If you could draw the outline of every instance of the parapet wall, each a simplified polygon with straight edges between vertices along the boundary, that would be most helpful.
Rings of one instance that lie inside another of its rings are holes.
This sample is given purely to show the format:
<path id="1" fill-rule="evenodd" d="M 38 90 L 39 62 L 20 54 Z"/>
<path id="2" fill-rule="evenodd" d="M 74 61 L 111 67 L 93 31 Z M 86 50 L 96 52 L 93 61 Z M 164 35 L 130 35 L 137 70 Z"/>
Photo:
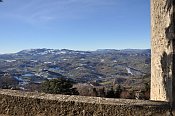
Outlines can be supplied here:
<path id="1" fill-rule="evenodd" d="M 40 93 L 35 93 L 25 92 L 10 90 L 0 90 L 0 115 L 7 116 L 61 116 L 161 116 L 167 116 L 170 114 L 169 105 L 167 102 L 158 102 L 139 100 L 114 99 L 103 98 L 95 97 L 75 96 L 63 95 L 55 95 Z"/>

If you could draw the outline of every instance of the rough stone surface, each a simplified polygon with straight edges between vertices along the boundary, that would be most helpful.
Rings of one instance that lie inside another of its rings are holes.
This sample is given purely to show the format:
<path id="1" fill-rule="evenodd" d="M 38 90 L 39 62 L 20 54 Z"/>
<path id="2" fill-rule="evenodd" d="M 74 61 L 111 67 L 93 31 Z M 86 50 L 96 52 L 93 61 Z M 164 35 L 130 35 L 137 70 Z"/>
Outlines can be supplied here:
<path id="1" fill-rule="evenodd" d="M 167 101 L 172 103 L 175 96 L 173 90 L 175 85 L 174 80 L 175 70 L 174 65 L 174 61 L 175 59 L 173 53 L 174 55 L 174 43 L 175 39 L 174 34 L 174 0 L 151 0 L 151 30 L 152 46 L 151 44 L 152 49 L 151 68 L 151 100 Z"/>
<path id="2" fill-rule="evenodd" d="M 62 116 L 161 116 L 167 116 L 169 113 L 169 104 L 166 102 L 145 101 L 141 100 L 136 100 L 116 99 L 112 99 L 93 97 L 76 96 L 62 95 L 55 95 L 40 93 L 33 93 L 17 91 L 7 90 L 0 90 L 0 114 L 8 116 Z"/>

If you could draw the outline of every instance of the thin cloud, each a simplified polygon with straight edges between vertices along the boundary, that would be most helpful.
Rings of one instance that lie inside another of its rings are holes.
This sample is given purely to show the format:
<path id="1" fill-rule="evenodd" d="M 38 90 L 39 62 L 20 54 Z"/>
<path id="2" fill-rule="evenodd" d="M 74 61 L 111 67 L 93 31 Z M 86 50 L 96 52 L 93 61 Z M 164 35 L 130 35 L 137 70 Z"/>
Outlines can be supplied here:
<path id="1" fill-rule="evenodd" d="M 35 22 L 50 21 L 62 19 L 81 18 L 86 13 L 92 12 L 98 8 L 99 7 L 110 7 L 115 4 L 116 4 L 118 0 L 45 0 L 43 3 L 43 0 L 32 0 L 25 2 L 24 1 L 18 6 L 19 5 L 14 6 L 17 8 L 13 11 L 9 11 L 11 12 L 6 13 L 6 16 L 12 16 L 10 17 L 30 22 Z M 20 1 L 15 0 L 14 1 L 18 2 Z"/>

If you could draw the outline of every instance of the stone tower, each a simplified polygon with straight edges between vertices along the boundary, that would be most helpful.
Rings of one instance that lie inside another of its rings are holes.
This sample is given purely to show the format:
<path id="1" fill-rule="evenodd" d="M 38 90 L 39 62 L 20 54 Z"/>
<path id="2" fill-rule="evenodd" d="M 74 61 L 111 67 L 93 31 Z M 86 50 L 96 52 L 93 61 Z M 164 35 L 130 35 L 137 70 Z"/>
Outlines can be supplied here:
<path id="1" fill-rule="evenodd" d="M 175 35 L 174 22 L 175 24 L 174 15 L 174 8 L 175 0 L 151 0 L 151 42 L 152 46 L 151 67 L 151 100 L 161 101 L 165 101 L 173 103 L 175 100 L 175 54 L 174 56 L 175 50 Z"/>

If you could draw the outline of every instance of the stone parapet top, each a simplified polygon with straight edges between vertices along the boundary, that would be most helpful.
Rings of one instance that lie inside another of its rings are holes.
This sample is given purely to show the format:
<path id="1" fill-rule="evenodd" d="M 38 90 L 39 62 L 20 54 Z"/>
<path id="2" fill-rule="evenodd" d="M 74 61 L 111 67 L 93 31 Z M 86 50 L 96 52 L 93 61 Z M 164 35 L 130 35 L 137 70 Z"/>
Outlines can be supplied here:
<path id="1" fill-rule="evenodd" d="M 34 92 L 27 92 L 23 91 L 13 90 L 0 89 L 0 94 L 4 95 L 20 97 L 30 98 L 37 99 L 53 100 L 60 101 L 64 101 L 66 102 L 71 101 L 78 102 L 89 103 L 100 104 L 117 105 L 136 106 L 150 106 L 169 105 L 169 103 L 167 102 L 158 101 L 144 100 L 127 99 L 119 99 L 109 98 L 93 97 L 82 96 L 74 95 L 69 95 L 53 94 L 49 94 Z"/>

